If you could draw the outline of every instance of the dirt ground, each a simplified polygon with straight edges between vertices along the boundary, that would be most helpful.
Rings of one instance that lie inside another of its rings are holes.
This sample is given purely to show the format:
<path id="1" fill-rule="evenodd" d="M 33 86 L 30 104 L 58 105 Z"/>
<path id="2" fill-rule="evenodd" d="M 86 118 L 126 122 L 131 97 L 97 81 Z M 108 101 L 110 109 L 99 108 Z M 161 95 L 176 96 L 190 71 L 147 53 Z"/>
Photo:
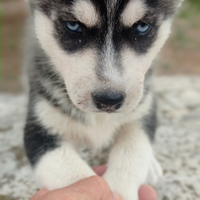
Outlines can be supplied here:
<path id="1" fill-rule="evenodd" d="M 198 74 L 200 75 L 200 12 L 194 8 L 196 6 L 191 7 L 186 0 L 186 1 L 182 9 L 177 16 L 172 29 L 172 33 L 170 37 L 157 60 L 156 64 L 157 70 L 157 74 L 160 75 Z M 22 90 L 21 81 L 23 51 L 24 37 L 24 25 L 27 14 L 24 1 L 22 0 L 2 0 L 0 8 L 1 8 L 1 75 L 0 92 L 18 92 Z"/>

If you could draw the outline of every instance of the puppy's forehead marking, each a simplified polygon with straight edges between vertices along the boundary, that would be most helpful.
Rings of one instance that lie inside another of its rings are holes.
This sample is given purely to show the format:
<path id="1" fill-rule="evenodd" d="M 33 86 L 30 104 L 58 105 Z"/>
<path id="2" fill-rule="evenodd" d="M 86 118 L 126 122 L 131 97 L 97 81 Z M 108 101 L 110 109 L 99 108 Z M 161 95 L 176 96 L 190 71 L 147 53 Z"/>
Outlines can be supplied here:
<path id="1" fill-rule="evenodd" d="M 112 20 L 111 19 L 115 16 L 113 16 L 116 10 L 116 6 L 118 2 L 118 0 L 109 0 L 105 2 L 107 3 L 106 4 L 108 19 Z"/>
<path id="2" fill-rule="evenodd" d="M 123 12 L 122 11 L 121 20 L 122 24 L 129 27 L 130 26 L 131 26 L 138 21 L 142 19 L 142 16 L 143 18 L 147 10 L 147 8 L 143 1 L 139 0 L 133 0 L 129 2 Z"/>
<path id="3" fill-rule="evenodd" d="M 98 14 L 96 9 L 92 3 L 88 0 L 78 0 L 73 4 L 72 11 L 75 16 L 77 19 L 78 20 L 87 26 L 90 27 L 97 25 L 99 22 L 100 24 L 100 16 Z"/>

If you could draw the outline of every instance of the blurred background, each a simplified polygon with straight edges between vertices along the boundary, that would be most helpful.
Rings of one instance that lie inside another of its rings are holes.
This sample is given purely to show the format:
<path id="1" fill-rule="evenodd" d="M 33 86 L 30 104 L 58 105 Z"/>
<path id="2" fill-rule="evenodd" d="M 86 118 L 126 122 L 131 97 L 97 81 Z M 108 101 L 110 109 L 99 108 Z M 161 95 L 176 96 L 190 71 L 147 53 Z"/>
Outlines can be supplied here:
<path id="1" fill-rule="evenodd" d="M 186 0 L 181 8 L 177 14 L 176 20 L 174 21 L 172 29 L 172 33 L 170 37 L 160 55 L 158 59 L 157 66 L 157 75 L 177 75 L 184 74 L 189 75 L 196 74 L 194 75 L 200 74 L 200 0 Z M 1 75 L 0 92 L 10 92 L 17 93 L 22 90 L 20 78 L 21 78 L 23 51 L 24 29 L 25 20 L 27 15 L 25 7 L 26 7 L 23 0 L 1 0 Z"/>

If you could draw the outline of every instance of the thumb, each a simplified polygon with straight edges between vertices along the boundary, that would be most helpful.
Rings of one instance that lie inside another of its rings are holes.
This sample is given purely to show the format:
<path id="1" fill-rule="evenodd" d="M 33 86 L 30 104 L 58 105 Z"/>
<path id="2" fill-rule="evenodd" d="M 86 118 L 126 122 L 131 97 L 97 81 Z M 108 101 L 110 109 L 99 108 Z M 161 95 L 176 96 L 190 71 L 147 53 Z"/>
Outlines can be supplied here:
<path id="1" fill-rule="evenodd" d="M 93 176 L 79 181 L 65 188 L 60 189 L 52 191 L 45 195 L 43 200 L 58 200 L 56 199 L 63 200 L 69 200 L 67 199 L 74 200 L 120 200 L 120 199 L 119 195 L 115 194 L 112 193 L 108 185 L 104 179 L 98 176 Z"/>

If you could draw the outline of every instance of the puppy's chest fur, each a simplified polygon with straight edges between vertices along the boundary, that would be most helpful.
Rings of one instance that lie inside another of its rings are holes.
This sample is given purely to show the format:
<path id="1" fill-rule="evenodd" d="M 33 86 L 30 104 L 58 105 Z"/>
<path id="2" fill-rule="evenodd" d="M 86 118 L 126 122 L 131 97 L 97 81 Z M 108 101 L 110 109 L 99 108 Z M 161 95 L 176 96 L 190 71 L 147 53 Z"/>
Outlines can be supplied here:
<path id="1" fill-rule="evenodd" d="M 113 143 L 109 143 L 111 144 L 107 147 L 101 149 L 97 149 L 89 147 L 86 145 L 82 143 L 76 148 L 76 150 L 77 152 L 83 160 L 91 166 L 95 166 L 104 165 L 108 162 L 108 158 L 111 147 L 112 149 Z"/>
<path id="2" fill-rule="evenodd" d="M 85 146 L 89 148 L 96 149 L 101 149 L 109 146 L 112 142 L 114 137 L 118 131 L 122 123 L 130 120 L 130 115 L 122 115 L 117 114 L 113 115 L 105 114 L 86 114 L 83 121 L 76 120 L 72 118 L 66 114 L 61 112 L 58 108 L 54 107 L 47 101 L 43 99 L 36 104 L 35 110 L 35 114 L 40 122 L 45 128 L 49 130 L 51 135 L 57 135 L 62 138 L 62 140 L 66 141 L 72 144 L 77 150 L 81 146 Z"/>
<path id="3" fill-rule="evenodd" d="M 113 115 L 105 114 L 86 114 L 84 121 L 79 121 L 74 119 L 62 112 L 57 108 L 53 106 L 47 101 L 43 99 L 36 104 L 35 110 L 35 114 L 38 120 L 46 130 L 48 130 L 49 134 L 54 135 L 60 139 L 60 143 L 67 143 L 73 147 L 83 160 L 84 160 L 91 166 L 103 164 L 107 162 L 109 151 L 112 146 L 114 140 L 117 136 L 120 131 L 121 124 L 125 122 L 130 120 L 130 115 L 121 115 L 117 114 Z"/>

